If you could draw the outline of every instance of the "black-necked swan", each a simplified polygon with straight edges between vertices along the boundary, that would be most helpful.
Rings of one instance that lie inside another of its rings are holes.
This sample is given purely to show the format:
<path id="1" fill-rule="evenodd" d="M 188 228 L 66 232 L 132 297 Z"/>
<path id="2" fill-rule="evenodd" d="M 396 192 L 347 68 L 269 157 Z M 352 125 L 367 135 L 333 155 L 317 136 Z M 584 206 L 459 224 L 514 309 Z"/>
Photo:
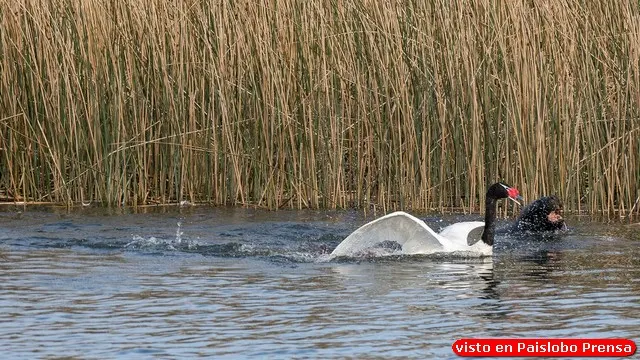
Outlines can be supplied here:
<path id="1" fill-rule="evenodd" d="M 502 183 L 495 183 L 488 188 L 486 195 L 485 221 L 464 222 L 452 224 L 444 229 L 438 234 L 421 220 L 411 215 L 401 211 L 392 213 L 370 222 L 357 229 L 341 242 L 331 253 L 331 257 L 340 256 L 354 256 L 366 250 L 386 242 L 397 243 L 402 249 L 402 254 L 423 254 L 461 252 L 483 256 L 491 255 L 494 237 L 497 199 L 510 198 L 517 203 L 522 200 L 517 189 Z"/>

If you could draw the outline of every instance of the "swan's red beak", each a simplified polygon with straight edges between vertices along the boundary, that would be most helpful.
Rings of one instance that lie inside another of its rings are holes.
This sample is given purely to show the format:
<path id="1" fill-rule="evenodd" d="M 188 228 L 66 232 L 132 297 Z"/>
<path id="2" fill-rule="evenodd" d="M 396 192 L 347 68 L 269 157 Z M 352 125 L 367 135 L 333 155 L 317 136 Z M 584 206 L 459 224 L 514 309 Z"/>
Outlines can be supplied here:
<path id="1" fill-rule="evenodd" d="M 519 191 L 515 188 L 508 188 L 507 191 L 509 199 L 510 199 L 519 205 L 522 206 L 523 202 L 524 204 L 524 199 L 520 196 Z"/>

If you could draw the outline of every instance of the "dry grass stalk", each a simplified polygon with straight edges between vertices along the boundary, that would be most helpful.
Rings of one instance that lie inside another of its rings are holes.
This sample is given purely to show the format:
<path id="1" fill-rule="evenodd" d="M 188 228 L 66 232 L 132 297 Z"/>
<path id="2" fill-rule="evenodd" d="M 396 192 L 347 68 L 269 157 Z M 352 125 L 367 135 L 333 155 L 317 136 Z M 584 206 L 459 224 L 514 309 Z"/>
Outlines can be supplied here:
<path id="1" fill-rule="evenodd" d="M 0 0 L 0 135 L 2 186 L 15 200 L 63 202 L 100 202 L 116 206 L 185 201 L 258 206 L 273 209 L 284 207 L 375 207 L 384 211 L 398 209 L 481 210 L 485 185 L 499 178 L 519 186 L 528 199 L 555 192 L 565 199 L 567 210 L 640 214 L 640 8 L 637 2 L 526 1 L 494 2 L 336 1 L 325 2 L 283 1 L 149 1 L 105 2 L 93 0 Z"/>

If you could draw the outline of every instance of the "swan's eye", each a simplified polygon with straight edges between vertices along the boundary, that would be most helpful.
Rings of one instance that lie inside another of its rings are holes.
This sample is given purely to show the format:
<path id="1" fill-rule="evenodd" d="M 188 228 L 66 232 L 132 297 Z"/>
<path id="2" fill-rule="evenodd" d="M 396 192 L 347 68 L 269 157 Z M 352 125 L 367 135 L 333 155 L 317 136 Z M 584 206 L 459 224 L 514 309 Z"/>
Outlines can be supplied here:
<path id="1" fill-rule="evenodd" d="M 508 188 L 507 191 L 509 197 L 513 199 L 516 199 L 519 195 L 519 191 L 515 188 Z"/>

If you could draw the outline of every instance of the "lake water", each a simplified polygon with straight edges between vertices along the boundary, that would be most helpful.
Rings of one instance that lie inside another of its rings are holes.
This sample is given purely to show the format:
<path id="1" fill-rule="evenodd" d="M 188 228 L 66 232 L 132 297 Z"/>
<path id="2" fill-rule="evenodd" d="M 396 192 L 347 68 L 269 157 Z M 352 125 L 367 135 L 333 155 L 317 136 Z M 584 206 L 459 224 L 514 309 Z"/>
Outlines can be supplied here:
<path id="1" fill-rule="evenodd" d="M 457 358 L 450 347 L 458 337 L 619 337 L 640 340 L 640 226 L 625 222 L 592 221 L 585 218 L 568 218 L 571 231 L 559 238 L 497 238 L 493 258 L 475 259 L 416 256 L 329 260 L 327 254 L 352 231 L 370 219 L 355 211 L 266 211 L 196 207 L 181 209 L 152 209 L 144 213 L 109 212 L 101 209 L 67 210 L 4 207 L 0 217 L 0 350 L 3 358 L 156 359 L 209 357 L 214 358 L 316 359 L 321 358 Z M 431 216 L 421 216 L 436 229 L 452 222 L 480 218 L 476 216 Z"/>

